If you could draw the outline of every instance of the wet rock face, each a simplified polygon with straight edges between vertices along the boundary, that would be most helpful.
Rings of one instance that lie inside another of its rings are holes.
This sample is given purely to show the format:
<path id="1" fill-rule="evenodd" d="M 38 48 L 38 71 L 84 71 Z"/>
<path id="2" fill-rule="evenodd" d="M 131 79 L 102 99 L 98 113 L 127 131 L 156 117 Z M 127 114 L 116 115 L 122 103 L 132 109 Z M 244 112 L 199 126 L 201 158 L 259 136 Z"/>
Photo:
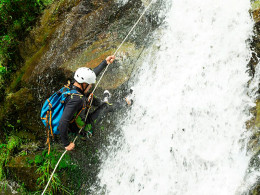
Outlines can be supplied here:
<path id="1" fill-rule="evenodd" d="M 27 88 L 21 88 L 20 90 L 14 93 L 9 93 L 7 97 L 6 98 L 5 103 L 0 112 L 0 121 L 1 121 L 6 124 L 14 130 L 24 129 L 28 131 L 36 133 L 38 132 L 42 133 L 38 120 L 35 120 L 35 116 L 38 114 L 39 110 L 37 108 L 32 110 L 32 107 L 36 106 L 35 105 L 35 98 L 33 95 L 32 90 L 31 90 Z M 4 127 L 2 126 L 2 128 L 6 128 Z"/>
<path id="2" fill-rule="evenodd" d="M 252 52 L 252 56 L 250 60 L 248 65 L 249 69 L 249 73 L 252 78 L 254 78 L 255 74 L 255 70 L 257 65 L 259 64 L 260 52 L 260 8 L 258 4 L 255 4 L 255 6 L 253 2 L 252 8 L 253 6 L 253 10 L 251 12 L 253 18 L 255 22 L 254 29 L 254 35 L 250 44 L 250 45 Z M 252 123 L 250 126 L 251 129 L 252 127 L 258 130 L 260 127 L 260 81 L 259 83 L 258 98 L 256 101 L 256 106 L 254 110 L 253 111 L 254 118 Z"/>
<path id="3" fill-rule="evenodd" d="M 5 137 L 1 133 L 13 131 L 22 132 L 20 136 L 24 136 L 24 132 L 32 134 L 34 141 L 39 141 L 44 144 L 46 139 L 45 130 L 40 118 L 40 112 L 43 102 L 53 93 L 67 83 L 67 80 L 73 78 L 73 73 L 78 67 L 86 66 L 91 68 L 95 67 L 108 56 L 113 54 L 137 20 L 147 5 L 149 1 L 143 0 L 64 0 L 62 1 L 55 1 L 49 8 L 45 10 L 37 25 L 26 39 L 20 46 L 20 52 L 24 62 L 23 67 L 14 75 L 10 84 L 6 90 L 8 95 L 0 106 L 0 125 L 1 125 L 0 138 Z M 97 92 L 107 89 L 116 89 L 126 83 L 131 75 L 132 69 L 137 68 L 136 63 L 144 48 L 147 47 L 152 40 L 151 36 L 153 32 L 164 20 L 158 16 L 162 4 L 162 0 L 157 0 L 157 3 L 148 11 L 120 49 L 116 55 L 117 59 L 109 68 L 101 82 Z M 22 157 L 14 157 L 12 161 L 7 166 L 10 179 L 23 181 L 22 176 L 29 179 L 25 186 L 32 190 L 38 176 L 30 174 L 34 172 L 34 167 L 26 167 Z M 95 153 L 99 140 L 92 145 L 93 153 Z M 8 124 L 7 130 L 2 131 L 3 127 L 2 124 Z M 95 175 L 97 171 L 93 170 L 91 172 Z M 97 157 L 93 154 L 95 161 Z M 84 156 L 80 159 L 88 158 Z"/>
<path id="4" fill-rule="evenodd" d="M 251 41 L 250 42 L 250 47 L 252 51 L 252 56 L 250 60 L 248 65 L 249 67 L 249 72 L 251 76 L 254 76 L 255 72 L 256 65 L 258 64 L 260 55 L 260 6 L 259 1 L 251 1 L 251 5 L 252 9 L 251 8 L 250 13 L 252 18 L 255 22 L 253 30 L 254 34 Z"/>
<path id="5" fill-rule="evenodd" d="M 51 13 L 49 13 L 49 21 L 42 24 L 51 26 L 51 30 L 47 36 L 49 38 L 43 45 L 32 57 L 26 56 L 25 57 L 30 63 L 25 71 L 22 80 L 25 82 L 29 82 L 38 80 L 48 75 L 42 73 L 47 70 L 51 75 L 56 69 L 61 68 L 65 71 L 75 71 L 78 67 L 85 66 L 93 68 L 97 66 L 107 56 L 113 54 L 118 46 L 129 31 L 143 10 L 144 6 L 141 0 L 135 0 L 129 1 L 122 6 L 115 1 L 95 0 L 90 1 L 77 1 L 72 4 L 74 5 L 67 14 L 59 12 L 68 11 L 59 7 L 57 12 L 61 15 L 66 15 L 57 18 L 58 24 L 52 26 L 49 24 L 55 15 L 55 10 Z M 157 27 L 152 16 L 148 15 L 141 20 L 133 35 L 126 41 L 131 45 L 131 49 L 126 48 L 121 51 L 121 55 L 124 55 L 128 58 L 135 58 L 138 54 L 138 48 L 143 46 L 145 38 Z M 35 30 L 34 39 L 37 39 L 43 33 L 39 30 Z M 65 1 L 64 6 L 70 7 L 72 3 L 68 1 Z M 30 60 L 36 55 L 37 55 L 36 59 Z M 130 71 L 126 67 L 125 72 Z M 119 78 L 119 80 L 125 81 L 125 79 Z M 45 27 L 39 26 L 40 30 Z M 34 48 L 33 46 L 29 46 L 30 48 Z M 50 84 L 53 85 L 52 81 Z"/>
<path id="6" fill-rule="evenodd" d="M 18 114 L 24 127 L 30 130 L 37 128 L 40 132 L 44 132 L 43 128 L 39 119 L 40 109 L 43 102 L 46 99 L 53 93 L 66 84 L 68 79 L 72 79 L 73 72 L 78 68 L 84 66 L 94 68 L 103 60 L 108 56 L 113 54 L 139 17 L 143 11 L 146 5 L 146 1 L 136 0 L 131 0 L 122 2 L 117 0 L 112 1 L 102 0 L 91 0 L 85 1 L 81 0 L 65 1 L 56 2 L 47 9 L 46 9 L 37 26 L 32 30 L 30 35 L 20 47 L 21 56 L 24 58 L 24 66 L 14 75 L 13 80 L 7 90 L 12 97 L 21 90 L 26 89 L 24 93 L 30 105 L 23 108 L 19 105 L 13 109 L 9 104 L 19 104 L 19 102 L 14 102 L 13 98 L 6 98 L 7 109 L 7 113 L 0 112 L 0 122 L 7 118 L 14 123 L 14 117 Z M 105 75 L 99 87 L 103 89 L 114 89 L 120 86 L 129 79 L 131 73 L 135 65 L 137 58 L 145 47 L 149 44 L 151 34 L 159 25 L 163 20 L 163 18 L 159 19 L 158 15 L 162 1 L 157 1 L 158 3 L 152 7 L 155 8 L 144 16 L 116 55 L 117 61 L 113 63 Z"/>
<path id="7" fill-rule="evenodd" d="M 37 180 L 40 176 L 40 175 L 36 173 L 36 171 L 37 167 L 33 166 L 30 166 L 27 161 L 28 161 L 28 158 L 32 158 L 34 156 L 20 156 L 12 159 L 6 166 L 9 178 L 10 179 L 17 181 L 23 182 L 26 188 L 31 190 L 34 191 L 38 190 L 38 186 L 36 185 L 37 181 Z"/>
<path id="8" fill-rule="evenodd" d="M 249 67 L 250 75 L 253 76 L 254 76 L 255 72 L 255 69 L 259 61 L 258 58 L 259 60 L 260 54 L 260 22 L 256 23 L 255 22 L 254 29 L 254 36 L 252 37 L 252 41 L 250 47 L 251 45 L 251 50 L 253 51 L 252 56 L 250 60 L 248 65 Z"/>
<path id="9" fill-rule="evenodd" d="M 113 54 L 141 14 L 147 5 L 147 1 L 135 0 L 122 1 L 120 0 L 109 1 L 105 0 L 65 0 L 53 3 L 49 8 L 45 10 L 37 25 L 31 32 L 29 36 L 20 47 L 20 51 L 21 55 L 24 59 L 24 66 L 13 77 L 10 86 L 6 89 L 9 94 L 2 106 L 6 108 L 0 114 L 0 122 L 8 118 L 14 126 L 16 122 L 15 116 L 19 115 L 19 119 L 24 127 L 30 130 L 37 128 L 40 132 L 44 131 L 39 119 L 40 109 L 43 101 L 60 88 L 67 83 L 67 79 L 73 78 L 73 73 L 78 67 L 85 66 L 93 68 L 108 56 Z M 159 26 L 163 19 L 159 19 L 158 14 L 162 1 L 157 1 L 153 11 L 148 12 L 140 21 L 125 43 L 117 53 L 117 60 L 109 69 L 105 75 L 99 87 L 109 89 L 114 89 L 118 87 L 128 80 L 132 70 L 135 66 L 136 58 L 149 43 L 149 38 L 154 30 Z M 19 93 L 25 97 L 26 106 L 18 105 L 24 100 L 18 100 Z"/>
<path id="10" fill-rule="evenodd" d="M 254 107 L 251 111 L 253 118 L 249 121 L 248 125 L 249 123 L 248 130 L 249 128 L 252 132 L 252 136 L 250 140 L 248 145 L 250 149 L 250 151 L 254 154 L 250 162 L 249 171 L 249 172 L 254 171 L 259 171 L 259 159 L 258 157 L 260 153 L 260 146 L 259 141 L 260 133 L 259 135 L 260 123 L 260 81 L 259 83 L 259 89 L 257 93 L 258 97 L 256 101 L 256 107 Z M 252 2 L 252 6 L 251 15 L 255 22 L 254 29 L 254 35 L 250 44 L 250 45 L 252 52 L 252 56 L 250 60 L 248 65 L 249 69 L 249 73 L 254 79 L 256 67 L 259 63 L 260 53 L 260 9 L 259 5 L 260 5 L 258 1 L 254 1 L 256 2 Z M 251 195 L 259 194 L 260 192 L 260 180 L 258 179 L 255 184 L 255 186 L 247 193 Z"/>

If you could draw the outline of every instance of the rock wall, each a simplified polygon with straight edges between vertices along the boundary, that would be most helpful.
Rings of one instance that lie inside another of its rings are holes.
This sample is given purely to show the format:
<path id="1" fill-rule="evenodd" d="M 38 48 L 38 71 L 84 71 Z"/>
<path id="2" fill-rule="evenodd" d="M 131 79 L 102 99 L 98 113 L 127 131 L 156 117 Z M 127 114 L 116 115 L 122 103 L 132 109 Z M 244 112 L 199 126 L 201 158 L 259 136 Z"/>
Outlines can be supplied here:
<path id="1" fill-rule="evenodd" d="M 35 173 L 35 166 L 27 166 L 28 158 L 33 159 L 35 155 L 45 149 L 46 134 L 40 119 L 40 111 L 43 101 L 67 82 L 78 67 L 85 66 L 93 68 L 109 55 L 113 54 L 141 13 L 148 4 L 146 0 L 131 0 L 127 1 L 111 0 L 62 0 L 55 2 L 45 10 L 42 16 L 27 38 L 20 46 L 20 52 L 24 62 L 22 68 L 14 74 L 10 83 L 6 88 L 7 95 L 4 102 L 0 103 L 0 144 L 5 142 L 5 134 L 11 134 L 24 141 L 4 151 L 9 151 L 8 163 L 4 163 L 0 156 L 0 172 L 8 173 L 7 179 L 16 180 L 25 183 L 26 188 L 32 191 L 36 190 L 34 184 L 38 177 Z M 155 6 L 141 19 L 140 23 L 118 53 L 117 60 L 109 69 L 99 87 L 98 91 L 105 89 L 118 90 L 128 80 L 136 60 L 143 48 L 148 46 L 152 40 L 150 37 L 153 31 L 163 23 L 163 18 L 159 16 L 160 10 L 164 9 L 162 1 L 158 0 Z M 73 154 L 74 158 L 80 166 L 85 168 L 80 170 L 87 176 L 83 188 L 91 184 L 98 169 L 97 150 L 101 142 L 105 142 L 104 136 L 99 132 L 91 142 L 84 143 L 88 148 Z M 248 65 L 251 74 L 254 78 L 256 66 L 259 62 L 260 52 L 260 6 L 255 5 L 251 12 L 252 16 L 256 23 L 254 28 L 255 34 L 251 43 L 252 57 Z M 249 144 L 257 157 L 260 152 L 259 138 L 260 120 L 260 96 L 256 102 L 256 107 L 252 111 L 254 118 L 248 122 L 248 128 L 253 130 L 254 134 Z M 249 193 L 254 194 L 260 194 L 260 183 Z M 259 167 L 259 162 L 253 159 L 252 166 Z M 104 126 L 114 125 L 105 123 Z M 56 147 L 62 151 L 63 148 Z"/>
<path id="2" fill-rule="evenodd" d="M 258 157 L 260 153 L 260 146 L 259 142 L 260 136 L 259 132 L 260 128 L 260 81 L 258 81 L 258 90 L 256 93 L 256 107 L 251 110 L 253 117 L 248 123 L 247 126 L 250 131 L 252 131 L 252 136 L 249 142 L 249 152 L 253 152 L 254 156 L 251 160 L 250 165 L 249 172 L 254 171 L 259 171 L 260 163 L 258 159 Z M 252 1 L 252 10 L 250 10 L 250 11 L 252 18 L 255 22 L 254 29 L 253 28 L 254 34 L 254 36 L 253 36 L 250 44 L 252 52 L 252 56 L 250 61 L 248 65 L 249 69 L 249 73 L 252 77 L 252 81 L 254 79 L 256 72 L 256 68 L 257 64 L 259 67 L 260 49 L 260 3 L 258 0 L 256 1 Z M 252 188 L 249 193 L 253 195 L 260 194 L 260 184 L 259 179 Z"/>
<path id="3" fill-rule="evenodd" d="M 1 126 L 0 137 L 0 145 L 8 152 L 8 156 L 2 156 L 2 159 L 9 159 L 0 161 L 1 178 L 4 174 L 6 179 L 15 180 L 23 183 L 28 190 L 33 191 L 40 188 L 33 186 L 37 179 L 37 175 L 34 174 L 36 167 L 28 165 L 28 161 L 45 149 L 46 133 L 40 119 L 40 110 L 44 100 L 64 85 L 68 79 L 72 79 L 73 72 L 79 67 L 84 66 L 94 68 L 109 55 L 112 55 L 120 44 L 139 17 L 141 13 L 147 5 L 147 1 L 135 0 L 130 0 L 126 2 L 118 0 L 63 0 L 56 1 L 47 8 L 39 19 L 36 26 L 31 30 L 30 34 L 20 46 L 20 53 L 24 61 L 22 68 L 13 75 L 9 85 L 6 86 L 6 94 L 5 101 L 0 103 L 0 122 Z M 162 7 L 162 1 L 157 1 L 156 5 L 143 17 L 133 33 L 119 51 L 117 55 L 117 59 L 109 69 L 107 73 L 101 82 L 97 91 L 108 89 L 114 90 L 119 88 L 128 80 L 133 68 L 136 67 L 134 63 L 144 48 L 149 45 L 152 32 L 163 22 L 163 18 L 158 16 L 159 12 Z M 98 146 L 103 141 L 100 135 L 94 138 L 94 143 L 87 143 L 90 153 L 86 151 L 73 157 L 76 159 L 88 158 L 87 162 L 93 163 L 93 159 L 97 165 L 96 154 Z M 7 149 L 5 135 L 18 137 L 17 142 L 11 150 Z M 85 174 L 94 176 L 93 169 Z M 54 147 L 61 151 L 64 149 L 59 146 Z M 26 147 L 31 144 L 35 147 Z"/>

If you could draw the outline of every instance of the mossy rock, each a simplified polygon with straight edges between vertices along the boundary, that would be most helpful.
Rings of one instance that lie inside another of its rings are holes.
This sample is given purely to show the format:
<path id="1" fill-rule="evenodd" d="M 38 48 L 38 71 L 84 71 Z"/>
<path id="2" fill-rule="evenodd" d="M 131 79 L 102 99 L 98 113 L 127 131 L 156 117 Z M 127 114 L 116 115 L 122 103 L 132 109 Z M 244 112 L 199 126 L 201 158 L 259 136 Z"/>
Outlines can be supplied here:
<path id="1" fill-rule="evenodd" d="M 17 134 L 16 132 L 16 136 L 22 139 L 31 140 L 33 141 L 37 138 L 36 137 L 35 135 L 24 130 L 21 131 L 20 130 Z M 32 145 L 33 147 L 34 143 L 31 143 L 26 145 Z"/>
<path id="2" fill-rule="evenodd" d="M 8 150 L 4 147 L 3 146 L 0 150 L 1 151 L 0 156 L 0 182 L 1 180 L 4 176 L 4 164 L 6 161 L 8 154 Z"/>
<path id="3" fill-rule="evenodd" d="M 9 152 L 13 152 L 11 151 L 13 150 L 21 144 L 21 141 L 19 137 L 15 136 L 10 136 L 6 147 Z"/>
<path id="4" fill-rule="evenodd" d="M 92 0 L 87 3 L 77 0 L 72 1 L 65 0 L 56 2 L 47 9 L 40 21 L 39 25 L 34 29 L 24 45 L 20 50 L 25 52 L 22 55 L 25 60 L 25 65 L 22 70 L 13 83 L 13 86 L 17 86 L 21 77 L 23 82 L 27 82 L 38 80 L 46 69 L 53 71 L 59 68 L 61 69 L 73 71 L 80 66 L 87 66 L 93 68 L 96 66 L 109 55 L 112 55 L 123 39 L 129 31 L 137 17 L 138 9 L 144 4 L 139 0 L 131 1 L 121 7 L 114 1 L 96 0 Z M 120 50 L 121 53 L 128 54 L 134 59 L 136 56 L 133 52 L 136 48 L 137 43 L 143 44 L 144 38 L 151 29 L 149 25 L 151 26 L 150 21 L 143 19 L 137 28 L 138 36 L 129 36 L 128 44 L 126 42 Z M 127 75 L 126 71 L 132 69 L 128 66 L 121 66 L 120 70 L 123 74 L 113 73 L 121 77 L 114 81 L 117 83 L 111 88 L 117 87 L 127 80 Z M 68 13 L 70 11 L 65 21 L 64 13 Z M 51 23 L 52 18 L 56 18 L 54 24 Z M 121 69 L 125 67 L 125 72 Z M 111 74 L 107 77 L 111 78 Z M 142 41 L 136 41 L 137 39 Z"/>
<path id="5" fill-rule="evenodd" d="M 138 56 L 142 50 L 136 48 L 135 44 L 128 42 L 126 42 L 120 49 L 116 57 L 116 61 L 112 64 L 111 64 L 103 78 L 100 83 L 100 87 L 103 89 L 115 89 L 117 88 L 129 79 L 129 78 L 137 60 Z M 66 62 L 63 66 L 64 69 L 73 72 L 80 67 L 85 67 L 94 68 L 98 66 L 106 57 L 113 54 L 116 50 L 115 48 L 117 44 L 120 45 L 120 43 L 114 43 L 114 45 L 109 44 L 110 40 L 109 36 L 106 38 L 102 37 L 104 38 L 95 42 L 87 49 L 83 52 L 76 58 L 70 61 Z"/>
<path id="6" fill-rule="evenodd" d="M 14 93 L 9 93 L 7 96 L 3 106 L 4 110 L 2 114 L 0 113 L 2 124 L 4 124 L 10 126 L 14 129 L 12 130 L 19 128 L 17 127 L 22 128 L 31 132 L 40 133 L 37 135 L 41 136 L 40 135 L 44 134 L 44 131 L 40 125 L 41 120 L 40 122 L 39 115 L 40 117 L 39 110 L 40 108 L 34 106 L 39 102 L 35 98 L 31 90 L 27 88 L 21 88 L 20 90 Z"/>
<path id="7" fill-rule="evenodd" d="M 257 0 L 251 3 L 251 13 L 253 18 L 256 24 L 257 23 L 260 21 L 260 0 Z"/>
<path id="8" fill-rule="evenodd" d="M 258 147 L 258 152 L 251 158 L 249 167 L 249 172 L 253 171 L 254 172 L 259 172 L 260 170 L 259 164 L 260 164 L 259 156 L 260 154 L 260 147 Z M 259 179 L 255 182 L 255 186 L 249 191 L 249 195 L 256 195 L 260 194 L 260 179 Z"/>
<path id="9" fill-rule="evenodd" d="M 7 170 L 8 179 L 12 179 L 21 182 L 19 183 L 24 183 L 25 187 L 31 191 L 39 190 L 38 189 L 36 183 L 37 183 L 37 179 L 41 176 L 36 173 L 36 171 L 37 167 L 29 164 L 28 161 L 34 159 L 34 155 L 30 155 L 26 156 L 23 156 L 13 157 L 5 166 Z"/>
<path id="10" fill-rule="evenodd" d="M 34 55 L 39 49 L 40 48 L 48 43 L 54 35 L 54 33 L 62 20 L 63 20 L 68 12 L 76 5 L 81 1 L 79 0 L 62 0 L 60 1 L 55 1 L 48 7 L 50 8 L 45 9 L 42 16 L 37 24 L 32 31 L 31 31 L 29 36 L 28 36 L 23 44 L 20 44 L 20 52 L 22 57 L 26 59 L 27 58 Z"/>
<path id="11" fill-rule="evenodd" d="M 256 153 L 260 152 L 260 145 L 259 141 L 260 137 L 260 100 L 257 100 L 256 103 L 256 107 L 254 107 L 251 111 L 252 115 L 254 116 L 251 120 L 247 121 L 247 129 L 250 129 L 252 132 L 252 136 L 248 144 L 249 148 L 256 154 Z"/>
<path id="12" fill-rule="evenodd" d="M 256 0 L 251 3 L 252 11 L 260 9 L 260 0 Z"/>
<path id="13" fill-rule="evenodd" d="M 26 106 L 27 108 L 29 105 L 34 99 L 31 92 L 28 88 L 23 88 L 16 92 L 17 93 L 12 93 L 8 94 L 7 98 L 6 99 L 6 105 L 5 103 L 7 110 L 9 110 L 11 113 L 14 108 L 17 111 L 21 111 L 19 112 L 26 110 Z"/>
<path id="14" fill-rule="evenodd" d="M 256 105 L 256 112 L 255 127 L 258 129 L 260 129 L 260 100 L 257 100 Z"/>

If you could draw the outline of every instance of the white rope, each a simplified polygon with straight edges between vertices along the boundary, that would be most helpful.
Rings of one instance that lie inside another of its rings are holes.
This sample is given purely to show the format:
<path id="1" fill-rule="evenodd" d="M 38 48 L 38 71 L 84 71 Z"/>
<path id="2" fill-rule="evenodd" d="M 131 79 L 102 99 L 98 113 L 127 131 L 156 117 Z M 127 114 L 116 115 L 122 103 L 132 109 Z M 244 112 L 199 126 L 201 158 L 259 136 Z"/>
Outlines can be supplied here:
<path id="1" fill-rule="evenodd" d="M 146 12 L 147 11 L 154 0 L 151 0 L 151 1 L 144 11 L 143 12 L 137 21 L 129 32 L 125 38 L 119 46 L 115 53 L 113 54 L 115 55 L 121 47 L 128 37 L 133 30 L 139 22 L 140 21 L 142 17 Z"/>
<path id="2" fill-rule="evenodd" d="M 65 150 L 61 156 L 54 169 L 47 184 L 43 192 L 42 191 L 42 195 L 44 195 L 44 194 L 47 189 L 54 174 L 60 162 L 65 154 L 66 154 L 67 150 Z"/>
<path id="3" fill-rule="evenodd" d="M 146 12 L 149 8 L 151 4 L 152 4 L 154 0 L 151 0 L 151 1 L 144 11 L 143 12 L 137 21 L 131 29 L 125 38 L 122 42 L 118 47 L 114 54 L 112 55 L 116 55 L 118 51 L 126 40 L 130 34 L 134 29 L 141 19 L 142 17 Z M 54 174 L 60 162 L 65 154 L 66 154 L 67 150 L 65 150 L 61 156 L 54 169 L 52 173 L 46 186 L 41 195 L 45 195 L 44 194 L 47 189 Z M 93 95 L 94 93 L 94 92 L 99 84 L 104 75 L 108 68 L 110 64 L 108 64 L 102 74 L 95 87 L 92 92 Z M 85 122 L 88 116 L 89 112 L 90 109 L 88 109 L 85 119 Z M 86 127 L 84 125 L 80 130 L 78 134 Z M 78 136 L 76 136 L 73 142 L 74 144 L 78 137 Z M 93 100 L 93 98 L 91 98 L 90 107 L 91 107 Z"/>
<path id="4" fill-rule="evenodd" d="M 152 4 L 154 0 L 151 0 L 151 2 L 149 4 L 143 12 L 137 21 L 131 29 L 125 38 L 122 42 L 118 47 L 114 54 L 112 55 L 116 55 L 116 54 L 126 40 L 130 34 L 134 29 L 141 19 L 142 17 L 146 12 L 149 8 L 151 4 Z M 108 64 L 101 76 L 96 85 L 92 93 L 94 93 L 94 92 L 96 89 L 99 83 L 103 77 L 103 76 L 107 70 L 110 64 Z"/>

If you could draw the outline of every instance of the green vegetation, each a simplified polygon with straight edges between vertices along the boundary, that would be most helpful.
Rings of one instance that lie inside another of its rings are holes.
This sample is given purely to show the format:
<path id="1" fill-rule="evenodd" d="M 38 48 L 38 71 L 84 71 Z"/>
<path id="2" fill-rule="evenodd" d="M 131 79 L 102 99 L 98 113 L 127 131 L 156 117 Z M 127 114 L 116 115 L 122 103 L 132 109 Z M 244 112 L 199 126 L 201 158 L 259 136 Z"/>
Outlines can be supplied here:
<path id="1" fill-rule="evenodd" d="M 4 181 L 9 178 L 6 174 L 7 168 L 15 169 L 16 165 L 21 163 L 21 167 L 26 168 L 32 170 L 32 178 L 35 182 L 36 188 L 37 191 L 30 192 L 27 187 L 28 183 L 25 185 L 22 180 L 18 179 L 22 176 L 21 175 L 17 176 L 16 182 L 19 182 L 21 187 L 21 191 L 36 194 L 40 194 L 45 187 L 56 164 L 61 156 L 61 152 L 56 152 L 58 151 L 54 149 L 49 155 L 47 150 L 42 151 L 40 154 L 36 155 L 32 158 L 32 155 L 28 155 L 26 151 L 22 150 L 21 152 L 21 147 L 24 140 L 18 137 L 13 135 L 13 136 L 8 137 L 7 144 L 0 143 L 0 148 L 1 151 L 0 156 L 0 180 Z M 46 194 L 71 194 L 69 189 L 63 185 L 70 177 L 70 173 L 78 173 L 78 167 L 72 163 L 70 156 L 66 154 L 61 161 L 58 167 L 46 192 Z M 25 159 L 24 163 L 22 163 L 21 159 Z M 4 187 L 0 186 L 0 189 Z M 12 156 L 16 156 L 15 158 Z"/>
<path id="2" fill-rule="evenodd" d="M 93 133 L 93 128 L 91 124 L 86 124 L 85 128 L 84 129 L 84 130 L 87 134 L 90 138 L 91 137 Z M 77 120 L 75 120 L 79 128 L 82 128 L 85 124 L 84 120 L 80 117 L 80 116 L 75 119 Z M 97 121 L 94 121 L 94 125 L 96 122 Z"/>
<path id="3" fill-rule="evenodd" d="M 0 91 L 2 95 L 1 98 L 4 98 L 3 94 L 4 90 L 3 84 L 5 80 L 10 78 L 11 73 L 15 72 L 19 68 L 22 61 L 19 50 L 19 43 L 24 40 L 30 30 L 35 23 L 38 17 L 42 12 L 45 7 L 50 4 L 53 0 L 0 0 L 0 53 L 0 83 L 1 89 Z"/>
<path id="4" fill-rule="evenodd" d="M 0 181 L 4 176 L 4 166 L 6 162 L 7 158 L 8 160 L 7 155 L 7 153 L 6 144 L 0 144 L 0 151 L 1 149 L 0 158 Z"/>
<path id="5" fill-rule="evenodd" d="M 7 138 L 7 144 L 3 143 L 0 144 L 0 151 L 1 149 L 0 156 L 0 180 L 4 178 L 5 177 L 4 172 L 4 167 L 6 163 L 7 163 L 9 159 L 11 154 L 12 154 L 13 150 L 21 144 L 21 139 L 19 137 L 15 136 L 11 136 Z"/>
<path id="6" fill-rule="evenodd" d="M 260 0 L 257 0 L 251 3 L 252 9 L 253 10 L 259 9 L 260 7 Z"/>
<path id="7" fill-rule="evenodd" d="M 48 154 L 47 150 L 45 150 L 40 154 L 35 156 L 34 160 L 27 161 L 31 164 L 35 163 L 38 168 L 35 172 L 42 176 L 40 176 L 37 181 L 37 184 L 43 189 L 46 185 L 51 175 L 53 170 L 59 159 L 61 155 L 61 153 L 54 150 Z M 76 166 L 71 163 L 71 161 L 70 157 L 67 153 L 63 158 L 59 165 L 57 169 L 57 171 L 53 176 L 52 180 L 49 187 L 48 188 L 47 193 L 50 194 L 65 193 L 70 194 L 69 190 L 63 185 L 59 175 L 60 174 L 62 173 L 62 170 L 71 171 L 75 170 Z"/>

